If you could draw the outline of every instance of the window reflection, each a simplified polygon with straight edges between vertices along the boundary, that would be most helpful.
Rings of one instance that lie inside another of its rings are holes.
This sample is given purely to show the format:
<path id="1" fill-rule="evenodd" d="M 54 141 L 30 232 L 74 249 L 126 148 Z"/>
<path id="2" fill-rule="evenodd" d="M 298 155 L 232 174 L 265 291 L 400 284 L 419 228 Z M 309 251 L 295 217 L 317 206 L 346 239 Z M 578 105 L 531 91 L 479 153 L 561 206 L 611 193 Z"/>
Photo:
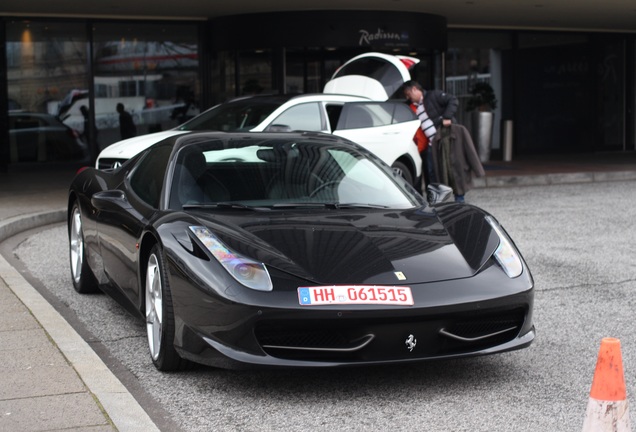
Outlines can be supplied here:
<path id="1" fill-rule="evenodd" d="M 102 23 L 93 25 L 93 59 L 88 58 L 89 49 L 86 22 L 23 20 L 8 22 L 6 52 L 9 103 L 8 107 L 10 124 L 9 163 L 61 161 L 76 161 L 87 162 L 105 147 L 121 139 L 120 123 L 123 116 L 117 109 L 118 103 L 129 114 L 138 135 L 174 127 L 199 113 L 200 88 L 198 65 L 198 28 L 196 24 Z M 94 89 L 90 89 L 89 64 L 92 60 Z"/>
<path id="2" fill-rule="evenodd" d="M 76 88 L 86 88 L 87 76 L 86 38 L 83 25 L 65 22 L 40 22 L 24 20 L 7 23 L 7 69 L 9 104 L 9 163 L 60 161 L 82 161 L 90 159 L 87 143 L 81 136 L 83 124 L 76 126 L 64 123 L 58 112 L 59 105 L 69 91 Z"/>
<path id="3" fill-rule="evenodd" d="M 138 135 L 169 129 L 190 119 L 199 113 L 200 85 L 198 74 L 198 57 L 197 28 L 193 25 L 172 25 L 129 23 L 95 25 L 93 29 L 94 52 L 95 124 L 99 134 L 99 149 L 130 135 L 131 128 Z M 81 120 L 77 111 L 70 110 L 77 122 Z M 127 125 L 131 119 L 135 128 Z"/>
<path id="4" fill-rule="evenodd" d="M 501 101 L 503 92 L 502 59 L 503 53 L 512 48 L 511 33 L 502 32 L 449 31 L 449 47 L 445 57 L 446 76 L 445 85 L 446 91 L 456 96 L 459 101 L 459 108 L 455 114 L 457 121 L 467 127 L 475 139 L 480 138 L 478 113 L 471 109 L 472 92 L 476 85 L 490 85 L 497 101 Z M 494 127 L 492 131 L 492 139 L 490 145 L 493 149 L 501 148 L 500 137 L 500 127 Z M 493 110 L 497 123 L 502 117 L 501 102 Z"/>
<path id="5" fill-rule="evenodd" d="M 263 93 L 274 93 L 272 78 L 272 55 L 271 50 L 247 50 L 241 51 L 238 55 L 238 62 L 240 65 L 240 96 L 255 95 Z"/>

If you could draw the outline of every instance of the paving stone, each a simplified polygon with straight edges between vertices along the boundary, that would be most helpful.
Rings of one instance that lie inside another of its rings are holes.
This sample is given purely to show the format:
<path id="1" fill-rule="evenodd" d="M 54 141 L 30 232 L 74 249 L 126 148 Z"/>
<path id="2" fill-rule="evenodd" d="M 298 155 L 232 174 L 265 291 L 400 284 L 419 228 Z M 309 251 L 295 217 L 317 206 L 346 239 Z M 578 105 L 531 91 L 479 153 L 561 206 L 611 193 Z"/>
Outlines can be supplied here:
<path id="1" fill-rule="evenodd" d="M 73 368 L 66 364 L 53 364 L 28 367 L 24 369 L 14 369 L 10 372 L 2 375 L 2 386 L 0 386 L 0 400 L 14 399 L 82 392 L 86 391 L 86 388 Z"/>
<path id="2" fill-rule="evenodd" d="M 107 419 L 98 407 L 90 393 L 82 392 L 83 393 L 64 394 L 60 395 L 0 401 L 0 430 L 8 432 L 28 431 L 33 432 L 59 430 L 112 431 L 117 430 L 110 425 Z M 100 427 L 94 430 L 90 427 Z"/>

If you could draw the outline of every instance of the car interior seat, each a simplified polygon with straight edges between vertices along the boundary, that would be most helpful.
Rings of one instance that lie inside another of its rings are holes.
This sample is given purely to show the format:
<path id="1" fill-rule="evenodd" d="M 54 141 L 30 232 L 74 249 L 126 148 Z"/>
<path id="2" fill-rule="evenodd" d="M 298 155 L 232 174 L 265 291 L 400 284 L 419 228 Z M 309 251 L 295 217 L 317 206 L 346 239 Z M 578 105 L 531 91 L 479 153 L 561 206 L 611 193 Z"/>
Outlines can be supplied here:
<path id="1" fill-rule="evenodd" d="M 181 205 L 211 203 L 227 201 L 231 199 L 229 191 L 207 168 L 205 157 L 200 151 L 195 150 L 187 153 L 183 158 L 177 169 L 177 179 L 178 184 L 177 191 L 178 199 Z"/>
<path id="2" fill-rule="evenodd" d="M 267 187 L 269 199 L 300 199 L 309 198 L 312 190 L 323 181 L 314 173 L 314 169 L 320 155 L 316 154 L 311 154 L 312 149 L 301 146 L 294 146 L 294 147 L 282 149 L 281 148 L 264 151 L 259 151 L 259 157 L 269 162 L 277 165 L 277 171 L 272 178 Z"/>

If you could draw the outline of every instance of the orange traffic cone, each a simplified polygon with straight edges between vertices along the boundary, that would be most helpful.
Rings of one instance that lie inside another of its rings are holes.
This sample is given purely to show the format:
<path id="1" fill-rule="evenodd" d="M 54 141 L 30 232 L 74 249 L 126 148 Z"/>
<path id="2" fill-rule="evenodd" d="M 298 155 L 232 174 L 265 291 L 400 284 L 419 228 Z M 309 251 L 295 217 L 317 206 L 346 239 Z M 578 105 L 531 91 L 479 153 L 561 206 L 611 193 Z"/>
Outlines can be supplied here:
<path id="1" fill-rule="evenodd" d="M 615 338 L 603 338 L 601 344 L 593 380 L 583 428 L 583 432 L 627 432 L 631 431 L 628 408 L 626 397 L 626 390 L 620 346 L 620 341 Z"/>

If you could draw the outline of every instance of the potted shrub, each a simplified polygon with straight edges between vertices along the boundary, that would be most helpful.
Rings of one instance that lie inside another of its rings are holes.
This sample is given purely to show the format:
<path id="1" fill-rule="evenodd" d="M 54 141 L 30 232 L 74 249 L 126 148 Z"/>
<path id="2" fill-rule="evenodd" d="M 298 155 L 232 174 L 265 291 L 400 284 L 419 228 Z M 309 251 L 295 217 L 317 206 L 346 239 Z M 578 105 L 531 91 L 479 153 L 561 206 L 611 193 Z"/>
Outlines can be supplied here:
<path id="1" fill-rule="evenodd" d="M 492 111 L 497 107 L 497 100 L 493 88 L 487 82 L 477 82 L 471 90 L 471 95 L 467 102 L 466 109 L 472 111 L 471 118 L 475 146 L 480 158 L 481 162 L 487 162 L 490 158 L 494 121 L 494 115 Z"/>
<path id="2" fill-rule="evenodd" d="M 497 105 L 497 100 L 493 88 L 487 82 L 477 82 L 471 90 L 471 96 L 468 100 L 466 109 L 469 111 L 491 111 L 495 109 Z"/>

